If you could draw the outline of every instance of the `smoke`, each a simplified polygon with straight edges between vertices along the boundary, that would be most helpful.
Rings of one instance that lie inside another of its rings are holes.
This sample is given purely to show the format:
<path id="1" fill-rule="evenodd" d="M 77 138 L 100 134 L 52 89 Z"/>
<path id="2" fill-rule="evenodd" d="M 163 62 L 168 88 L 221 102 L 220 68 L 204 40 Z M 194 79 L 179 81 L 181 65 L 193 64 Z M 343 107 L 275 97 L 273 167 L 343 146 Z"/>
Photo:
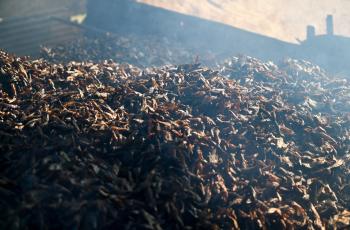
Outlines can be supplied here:
<path id="1" fill-rule="evenodd" d="M 208 49 L 217 53 L 221 56 L 230 56 L 240 53 L 268 60 L 278 60 L 285 57 L 305 58 L 318 64 L 335 68 L 335 63 L 341 63 L 335 70 L 347 68 L 350 51 L 349 39 L 334 36 L 331 40 L 318 37 L 319 41 L 312 43 L 304 42 L 300 47 L 297 43 L 306 39 L 306 25 L 315 25 L 316 35 L 325 34 L 326 30 L 325 18 L 329 14 L 334 15 L 334 29 L 335 35 L 342 35 L 350 37 L 350 0 L 292 0 L 163 0 L 62 0 L 58 1 L 52 0 L 0 0 L 0 19 L 15 16 L 32 15 L 36 13 L 64 7 L 68 9 L 71 19 L 83 19 L 87 12 L 87 16 L 83 25 L 111 32 L 118 32 L 122 35 L 127 35 L 131 33 L 137 33 L 141 37 L 147 33 L 157 37 L 173 35 L 174 40 L 182 42 L 184 46 L 193 50 L 203 50 Z M 173 11 L 157 10 L 150 5 Z M 13 40 L 11 47 L 19 47 Z M 198 18 L 209 19 L 200 21 Z M 134 4 L 135 1 L 144 4 Z M 182 14 L 196 16 L 189 17 Z M 214 23 L 212 21 L 223 23 L 224 24 Z M 55 37 L 54 32 L 50 35 Z M 173 12 L 182 13 L 181 15 Z"/>
<path id="2" fill-rule="evenodd" d="M 287 0 L 170 0 L 136 0 L 139 2 L 150 4 L 183 13 L 224 23 L 232 26 L 290 42 L 296 42 L 296 38 L 304 41 L 306 34 L 305 29 L 307 24 L 316 26 L 316 34 L 325 34 L 325 24 L 324 19 L 327 14 L 334 14 L 335 34 L 342 35 L 350 37 L 350 0 L 307 0 L 295 0 L 291 1 Z M 65 7 L 78 13 L 82 13 L 87 0 L 62 0 L 58 1 L 50 0 L 0 0 L 0 18 L 29 15 L 38 12 L 60 7 Z"/>
<path id="3" fill-rule="evenodd" d="M 220 22 L 268 36 L 291 42 L 296 42 L 296 38 L 304 41 L 306 34 L 305 30 L 306 25 L 313 24 L 316 28 L 316 34 L 325 34 L 325 18 L 327 14 L 333 14 L 335 23 L 335 33 L 341 35 L 350 36 L 350 0 L 335 0 L 331 1 L 327 0 L 295 0 L 291 1 L 287 0 L 174 0 L 170 1 L 160 0 L 138 0 L 141 2 L 158 6 L 168 9 Z"/>

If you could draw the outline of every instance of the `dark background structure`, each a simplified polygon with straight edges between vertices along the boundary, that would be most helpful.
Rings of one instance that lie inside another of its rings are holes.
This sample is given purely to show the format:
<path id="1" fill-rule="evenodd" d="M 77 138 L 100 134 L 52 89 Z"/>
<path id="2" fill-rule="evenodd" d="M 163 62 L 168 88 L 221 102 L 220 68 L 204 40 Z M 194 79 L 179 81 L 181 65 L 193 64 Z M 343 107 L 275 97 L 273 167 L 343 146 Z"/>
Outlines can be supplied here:
<path id="1" fill-rule="evenodd" d="M 350 74 L 347 64 L 350 59 L 350 38 L 336 35 L 329 30 L 334 31 L 331 17 L 328 25 L 329 33 L 322 35 L 316 35 L 314 27 L 308 26 L 309 30 L 304 32 L 310 36 L 299 44 L 287 42 L 220 23 L 171 11 L 130 0 L 101 0 L 97 1 L 69 1 L 53 4 L 50 10 L 45 9 L 27 10 L 21 14 L 25 16 L 9 17 L 5 16 L 0 24 L 0 41 L 3 49 L 22 55 L 38 55 L 41 45 L 53 46 L 57 44 L 73 41 L 84 34 L 92 34 L 99 30 L 106 31 L 121 35 L 134 34 L 138 36 L 151 35 L 160 37 L 165 36 L 175 41 L 179 41 L 186 47 L 197 50 L 208 50 L 223 58 L 234 55 L 241 54 L 253 56 L 265 60 L 271 60 L 277 62 L 287 57 L 305 59 L 320 65 L 335 74 Z M 82 27 L 76 26 L 69 23 L 71 15 L 87 12 L 87 17 Z M 61 4 L 65 8 L 59 8 Z M 34 14 L 29 12 L 40 12 Z"/>

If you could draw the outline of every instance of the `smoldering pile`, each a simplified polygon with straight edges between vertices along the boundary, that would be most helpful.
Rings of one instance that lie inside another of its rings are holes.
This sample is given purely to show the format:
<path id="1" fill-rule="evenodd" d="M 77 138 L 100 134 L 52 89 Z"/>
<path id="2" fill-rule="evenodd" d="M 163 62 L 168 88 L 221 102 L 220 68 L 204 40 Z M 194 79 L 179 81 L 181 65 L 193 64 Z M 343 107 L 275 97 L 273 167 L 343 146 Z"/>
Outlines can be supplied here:
<path id="1" fill-rule="evenodd" d="M 350 224 L 350 173 L 349 169 L 350 127 L 349 105 L 350 97 L 350 81 L 333 78 L 308 63 L 289 60 L 279 67 L 271 63 L 264 63 L 252 58 L 232 59 L 217 70 L 193 65 L 185 65 L 143 69 L 107 61 L 99 64 L 89 63 L 50 64 L 41 60 L 30 61 L 0 52 L 0 148 L 1 156 L 0 191 L 1 203 L 0 226 L 4 229 L 79 229 L 195 229 L 324 229 L 330 227 L 347 228 Z"/>
<path id="2" fill-rule="evenodd" d="M 120 35 L 106 33 L 92 36 L 86 36 L 76 41 L 66 44 L 59 45 L 54 47 L 43 47 L 41 51 L 41 57 L 53 63 L 67 63 L 71 61 L 79 61 L 77 62 L 88 61 L 99 62 L 105 60 L 112 60 L 119 63 L 128 63 L 141 68 L 153 66 L 157 66 L 172 65 L 186 63 L 191 63 L 199 61 L 205 64 L 209 64 L 214 63 L 217 55 L 210 51 L 204 51 L 195 47 L 189 48 L 183 43 L 170 38 L 164 37 L 147 36 L 127 35 L 120 36 Z"/>

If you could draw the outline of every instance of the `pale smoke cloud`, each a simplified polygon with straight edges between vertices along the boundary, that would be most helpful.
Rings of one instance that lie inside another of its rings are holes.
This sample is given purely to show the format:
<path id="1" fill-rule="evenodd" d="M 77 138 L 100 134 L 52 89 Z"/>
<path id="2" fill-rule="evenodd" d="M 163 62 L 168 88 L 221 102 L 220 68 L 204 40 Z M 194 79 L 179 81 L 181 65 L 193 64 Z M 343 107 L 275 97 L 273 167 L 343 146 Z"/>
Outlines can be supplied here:
<path id="1" fill-rule="evenodd" d="M 180 12 L 197 16 L 204 18 L 221 22 L 237 27 L 269 36 L 296 43 L 296 39 L 304 40 L 306 35 L 306 26 L 310 24 L 315 26 L 317 34 L 325 34 L 325 19 L 327 14 L 334 14 L 335 33 L 339 35 L 350 36 L 350 0 L 253 0 L 161 0 L 140 0 L 138 1 L 162 7 Z"/>
<path id="2" fill-rule="evenodd" d="M 325 34 L 325 18 L 327 14 L 334 14 L 335 34 L 342 35 L 350 37 L 350 0 L 137 0 L 137 1 L 162 7 L 184 13 L 228 24 L 240 28 L 291 42 L 296 42 L 296 38 L 304 41 L 306 34 L 306 26 L 310 24 L 315 26 L 317 34 Z M 0 0 L 0 18 L 5 18 L 11 16 L 29 15 L 36 11 L 65 6 L 70 9 L 82 8 L 87 0 L 62 0 L 58 1 L 52 0 Z"/>

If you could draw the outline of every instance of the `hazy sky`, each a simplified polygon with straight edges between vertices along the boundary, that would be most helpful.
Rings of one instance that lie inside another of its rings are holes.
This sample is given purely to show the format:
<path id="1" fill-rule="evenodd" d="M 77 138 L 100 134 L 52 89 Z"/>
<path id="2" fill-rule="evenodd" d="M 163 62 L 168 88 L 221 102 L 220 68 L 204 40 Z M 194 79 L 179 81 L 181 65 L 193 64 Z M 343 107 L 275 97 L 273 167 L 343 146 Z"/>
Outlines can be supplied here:
<path id="1" fill-rule="evenodd" d="M 317 35 L 325 33 L 325 19 L 328 14 L 334 14 L 335 29 L 335 33 L 341 35 L 350 36 L 350 0 L 170 0 L 138 0 L 144 2 L 185 13 L 225 23 L 230 25 L 284 40 L 296 43 L 296 39 L 304 40 L 306 35 L 306 26 L 310 24 L 315 26 Z"/>

